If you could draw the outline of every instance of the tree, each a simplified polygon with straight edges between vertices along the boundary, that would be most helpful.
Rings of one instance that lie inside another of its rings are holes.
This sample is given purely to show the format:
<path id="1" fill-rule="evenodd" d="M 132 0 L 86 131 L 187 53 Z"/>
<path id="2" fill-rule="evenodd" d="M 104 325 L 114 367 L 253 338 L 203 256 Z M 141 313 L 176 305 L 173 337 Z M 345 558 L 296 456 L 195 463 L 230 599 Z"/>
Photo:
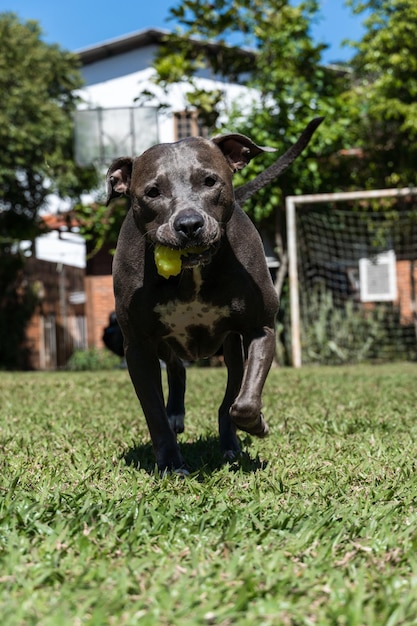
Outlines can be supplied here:
<path id="1" fill-rule="evenodd" d="M 21 23 L 13 13 L 2 13 L 0 17 L 0 88 L 2 95 L 2 105 L 0 109 L 0 246 L 0 366 L 14 367 L 21 363 L 19 349 L 24 333 L 24 325 L 31 313 L 32 295 L 22 287 L 21 272 L 25 257 L 18 251 L 21 240 L 33 240 L 42 229 L 38 214 L 48 194 L 57 193 L 62 197 L 78 198 L 81 193 L 90 189 L 96 182 L 95 170 L 76 167 L 72 156 L 73 134 L 72 115 L 77 103 L 76 91 L 83 84 L 78 69 L 78 58 L 54 45 L 48 45 L 41 40 L 41 29 L 35 21 Z"/>
<path id="2" fill-rule="evenodd" d="M 295 6 L 288 0 L 184 0 L 171 10 L 171 15 L 181 27 L 175 34 L 168 36 L 155 61 L 155 83 L 166 90 L 174 83 L 183 82 L 191 83 L 194 88 L 187 96 L 189 105 L 197 108 L 212 130 L 223 130 L 222 126 L 249 135 L 257 144 L 273 146 L 281 154 L 293 143 L 310 120 L 318 115 L 325 115 L 325 121 L 304 153 L 279 180 L 260 191 L 245 207 L 264 235 L 272 239 L 281 264 L 277 287 L 280 291 L 286 271 L 286 250 L 283 206 L 285 195 L 307 192 L 344 190 L 348 179 L 344 170 L 352 164 L 334 157 L 345 146 L 349 133 L 349 117 L 346 111 L 347 101 L 341 97 L 346 86 L 346 70 L 322 66 L 321 57 L 325 45 L 313 43 L 310 33 L 310 26 L 317 13 L 319 3 L 315 0 L 306 0 Z M 199 86 L 197 75 L 200 68 L 208 65 L 214 74 L 230 82 L 243 82 L 257 94 L 250 110 L 243 110 L 236 102 L 233 110 L 224 110 L 221 88 L 209 93 Z M 235 178 L 236 185 L 242 183 L 265 168 L 275 157 L 264 157 L 253 163 Z M 246 56 L 240 52 L 249 45 L 251 53 Z M 194 38 L 207 44 L 196 46 Z"/>
<path id="3" fill-rule="evenodd" d="M 417 4 L 412 0 L 350 0 L 349 4 L 356 13 L 366 13 L 365 23 L 366 31 L 361 41 L 351 43 L 356 52 L 351 63 L 354 74 L 353 86 L 348 96 L 351 108 L 355 115 L 354 120 L 357 143 L 363 150 L 362 169 L 364 187 L 371 188 L 416 185 L 417 141 L 417 41 L 415 35 L 417 27 Z"/>

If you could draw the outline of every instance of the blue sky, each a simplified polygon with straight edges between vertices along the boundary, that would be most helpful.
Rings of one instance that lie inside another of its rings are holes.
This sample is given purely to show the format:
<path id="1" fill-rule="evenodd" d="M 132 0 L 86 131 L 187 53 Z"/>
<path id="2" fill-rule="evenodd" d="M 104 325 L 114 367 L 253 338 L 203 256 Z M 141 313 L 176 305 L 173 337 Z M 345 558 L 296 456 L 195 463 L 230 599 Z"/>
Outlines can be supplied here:
<path id="1" fill-rule="evenodd" d="M 0 12 L 9 11 L 15 12 L 22 19 L 36 19 L 40 24 L 44 33 L 44 39 L 50 43 L 56 43 L 72 51 L 149 27 L 160 27 L 169 29 L 172 24 L 166 21 L 169 8 L 178 4 L 178 0 L 139 0 L 129 3 L 106 2 L 106 0 L 69 0 L 65 2 L 54 0 L 0 0 Z M 330 45 L 323 58 L 325 62 L 348 60 L 352 53 L 351 49 L 339 46 L 344 39 L 359 39 L 363 30 L 361 25 L 363 17 L 353 16 L 350 10 L 344 6 L 344 0 L 321 0 L 321 20 L 313 29 L 313 35 L 317 41 L 324 42 Z"/>

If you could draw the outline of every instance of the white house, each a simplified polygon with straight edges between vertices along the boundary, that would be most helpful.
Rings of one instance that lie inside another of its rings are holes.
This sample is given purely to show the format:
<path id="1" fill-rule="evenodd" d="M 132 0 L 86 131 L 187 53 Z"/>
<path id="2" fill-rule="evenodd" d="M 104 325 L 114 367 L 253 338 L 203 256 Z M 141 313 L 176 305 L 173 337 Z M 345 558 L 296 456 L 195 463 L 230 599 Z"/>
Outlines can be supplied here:
<path id="1" fill-rule="evenodd" d="M 144 30 L 86 48 L 77 51 L 81 60 L 85 87 L 80 93 L 82 100 L 76 119 L 76 156 L 80 163 L 94 160 L 108 164 L 108 160 L 121 155 L 136 155 L 154 143 L 175 141 L 191 134 L 195 135 L 204 130 L 199 126 L 197 111 L 191 111 L 184 95 L 193 88 L 187 83 L 175 84 L 165 93 L 152 82 L 152 62 L 159 46 L 163 46 L 167 32 L 162 30 Z M 254 92 L 239 84 L 226 82 L 223 77 L 216 76 L 208 69 L 202 69 L 196 77 L 198 88 L 210 90 L 218 89 L 224 92 L 226 110 L 238 98 L 247 102 L 256 97 Z M 151 90 L 156 98 L 147 101 L 145 107 L 139 98 L 144 89 Z M 210 48 L 211 53 L 221 49 L 218 45 L 194 41 L 195 47 Z M 243 56 L 253 56 L 253 52 L 241 50 Z M 160 108 L 162 102 L 165 106 Z"/>
<path id="2" fill-rule="evenodd" d="M 205 130 L 199 122 L 197 111 L 190 109 L 185 96 L 192 86 L 186 83 L 173 85 L 166 94 L 152 82 L 152 62 L 158 47 L 163 45 L 167 30 L 149 29 L 99 43 L 76 51 L 81 60 L 81 72 L 85 82 L 84 88 L 79 92 L 80 104 L 75 116 L 75 147 L 76 159 L 80 165 L 96 164 L 103 172 L 103 185 L 101 193 L 104 194 L 104 173 L 112 160 L 119 156 L 136 156 L 155 143 L 175 141 L 187 136 L 204 134 Z M 52 232 L 36 240 L 36 256 L 40 259 L 85 268 L 85 250 L 80 237 L 74 234 Z M 228 110 L 236 99 L 249 105 L 256 97 L 256 92 L 236 83 L 225 82 L 224 78 L 212 74 L 209 69 L 202 69 L 196 79 L 199 88 L 210 90 L 219 88 L 224 94 L 224 110 Z M 44 213 L 66 212 L 71 206 L 67 200 L 51 195 Z M 216 44 L 194 41 L 196 47 L 204 47 L 214 54 L 220 49 Z M 155 93 L 155 98 L 143 104 L 139 97 L 145 89 Z M 85 203 L 100 199 L 100 190 L 94 194 L 84 198 Z M 242 56 L 253 57 L 252 51 L 240 50 Z"/>

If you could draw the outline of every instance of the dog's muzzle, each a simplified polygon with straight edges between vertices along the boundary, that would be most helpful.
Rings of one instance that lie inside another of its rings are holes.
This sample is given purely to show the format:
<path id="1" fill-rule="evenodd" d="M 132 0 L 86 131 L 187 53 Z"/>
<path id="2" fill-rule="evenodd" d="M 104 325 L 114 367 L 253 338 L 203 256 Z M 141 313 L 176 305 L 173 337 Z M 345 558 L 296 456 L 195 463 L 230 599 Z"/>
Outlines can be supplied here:
<path id="1" fill-rule="evenodd" d="M 168 222 L 159 226 L 155 235 L 156 243 L 174 249 L 201 248 L 205 250 L 215 248 L 221 237 L 221 229 L 218 222 L 207 213 L 194 209 L 185 209 L 172 215 Z M 194 256 L 190 253 L 190 257 Z"/>

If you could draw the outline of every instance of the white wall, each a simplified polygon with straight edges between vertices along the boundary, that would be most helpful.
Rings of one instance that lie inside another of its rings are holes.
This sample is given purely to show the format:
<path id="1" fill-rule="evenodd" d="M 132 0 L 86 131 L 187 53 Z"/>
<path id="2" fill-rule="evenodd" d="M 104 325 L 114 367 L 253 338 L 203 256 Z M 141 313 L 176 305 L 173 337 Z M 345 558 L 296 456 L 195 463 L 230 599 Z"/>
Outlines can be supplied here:
<path id="1" fill-rule="evenodd" d="M 63 234 L 60 240 L 58 232 L 54 231 L 37 238 L 35 242 L 35 254 L 36 258 L 47 261 L 61 263 L 72 266 L 84 268 L 86 263 L 85 242 L 84 238 L 77 234 L 68 232 Z"/>
<path id="2" fill-rule="evenodd" d="M 128 107 L 139 105 L 136 100 L 144 88 L 149 89 L 157 96 L 147 104 L 158 107 L 161 102 L 169 105 L 169 109 L 162 109 L 159 113 L 159 142 L 170 142 L 175 140 L 172 114 L 176 111 L 183 111 L 186 107 L 185 94 L 192 89 L 192 85 L 185 83 L 172 85 L 167 94 L 151 82 L 153 72 L 151 66 L 152 60 L 156 50 L 156 46 L 148 46 L 141 49 L 99 61 L 81 69 L 86 85 L 79 93 L 83 101 L 82 108 L 92 108 L 101 107 L 105 108 Z M 247 106 L 256 99 L 256 92 L 240 85 L 227 83 L 214 76 L 207 70 L 203 70 L 195 80 L 199 88 L 210 90 L 215 89 L 221 89 L 225 91 L 225 108 L 230 109 L 235 100 L 241 105 Z"/>

